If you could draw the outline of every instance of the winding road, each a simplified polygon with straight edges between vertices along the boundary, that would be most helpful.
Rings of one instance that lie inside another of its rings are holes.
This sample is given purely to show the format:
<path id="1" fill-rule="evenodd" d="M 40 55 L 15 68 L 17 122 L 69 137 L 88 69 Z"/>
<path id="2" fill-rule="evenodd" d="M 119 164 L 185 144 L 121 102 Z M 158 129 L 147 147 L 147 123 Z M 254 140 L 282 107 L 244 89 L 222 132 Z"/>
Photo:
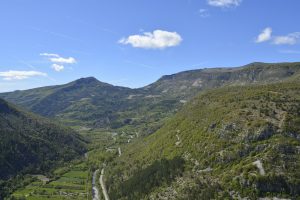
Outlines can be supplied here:
<path id="1" fill-rule="evenodd" d="M 109 200 L 109 198 L 105 184 L 103 178 L 104 180 L 104 168 L 102 168 L 101 172 L 100 179 L 99 179 L 102 190 L 103 196 L 104 194 L 104 199 L 107 200 Z"/>
<path id="2" fill-rule="evenodd" d="M 93 200 L 100 200 L 99 191 L 96 185 L 96 180 L 97 174 L 99 171 L 99 169 L 97 170 L 93 173 L 92 184 L 92 192 Z"/>
<path id="3" fill-rule="evenodd" d="M 121 147 L 118 147 L 118 150 L 119 158 L 122 154 Z"/>

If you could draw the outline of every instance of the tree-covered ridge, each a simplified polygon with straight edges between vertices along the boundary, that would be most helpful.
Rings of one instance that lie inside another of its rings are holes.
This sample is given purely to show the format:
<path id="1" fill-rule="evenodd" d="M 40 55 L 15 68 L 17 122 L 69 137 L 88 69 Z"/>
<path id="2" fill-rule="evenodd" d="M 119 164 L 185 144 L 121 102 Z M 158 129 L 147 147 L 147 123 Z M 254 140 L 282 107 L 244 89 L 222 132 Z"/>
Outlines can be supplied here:
<path id="1" fill-rule="evenodd" d="M 294 80 L 275 84 L 248 86 L 241 86 L 227 87 L 204 92 L 191 101 L 159 130 L 153 134 L 128 146 L 123 152 L 123 156 L 111 164 L 112 168 L 109 173 L 113 183 L 110 187 L 111 192 L 115 191 L 116 184 L 120 187 L 141 171 L 152 165 L 156 160 L 165 159 L 172 159 L 179 156 L 185 160 L 185 169 L 182 176 L 178 176 L 171 186 L 167 185 L 160 186 L 148 194 L 144 195 L 144 199 L 161 199 L 165 198 L 172 199 L 227 199 L 243 197 L 254 199 L 263 197 L 300 198 L 300 175 L 299 171 L 300 165 L 300 88 L 299 81 Z"/>
<path id="2" fill-rule="evenodd" d="M 71 129 L 62 126 L 49 121 L 49 120 L 21 110 L 1 99 L 0 100 L 0 148 L 1 152 L 0 159 L 0 178 L 5 180 L 24 173 L 40 173 L 49 171 L 54 166 L 61 162 L 68 161 L 82 154 L 85 150 L 85 142 L 81 136 Z"/>
<path id="3" fill-rule="evenodd" d="M 99 81 L 91 77 L 89 78 L 83 78 L 64 85 L 47 87 L 23 91 L 18 91 L 11 93 L 0 94 L 3 96 L 9 101 L 17 104 L 27 109 L 50 118 L 55 118 L 63 121 L 69 125 L 94 127 L 95 128 L 110 128 L 114 129 L 126 126 L 136 127 L 147 121 L 156 121 L 162 117 L 166 113 L 169 108 L 168 104 L 173 103 L 173 100 L 157 100 L 150 96 L 144 96 L 145 92 L 127 88 L 114 86 Z"/>
<path id="4" fill-rule="evenodd" d="M 176 74 L 163 76 L 162 78 L 150 85 L 144 88 L 155 93 L 162 93 L 167 95 L 172 96 L 189 99 L 189 97 L 194 97 L 197 92 L 220 87 L 224 86 L 235 85 L 264 84 L 277 82 L 282 81 L 294 76 L 299 73 L 300 69 L 300 63 L 264 63 L 256 62 L 241 67 L 227 68 L 207 68 L 180 72 Z"/>
<path id="5" fill-rule="evenodd" d="M 176 157 L 171 160 L 161 159 L 163 160 L 157 160 L 149 166 L 144 169 L 138 171 L 131 177 L 119 185 L 115 185 L 116 187 L 111 189 L 110 198 L 115 199 L 141 199 L 146 195 L 150 193 L 156 188 L 165 184 L 170 185 L 172 181 L 174 181 L 177 176 L 181 175 L 184 169 L 184 161 L 181 157 Z M 108 184 L 114 184 L 109 182 L 110 179 L 108 179 Z"/>
<path id="6" fill-rule="evenodd" d="M 145 135 L 153 132 L 163 125 L 163 120 L 174 114 L 181 106 L 200 92 L 209 89 L 232 85 L 264 84 L 278 82 L 297 76 L 300 69 L 300 63 L 279 63 L 275 64 L 257 63 L 253 63 L 242 67 L 234 68 L 226 68 L 204 69 L 181 72 L 173 75 L 164 76 L 154 83 L 142 88 L 133 89 L 115 86 L 109 84 L 103 83 L 92 77 L 80 79 L 64 85 L 46 87 L 22 91 L 0 94 L 5 99 L 41 115 L 62 120 L 70 125 L 78 125 L 96 128 L 124 129 L 132 131 L 137 131 Z"/>

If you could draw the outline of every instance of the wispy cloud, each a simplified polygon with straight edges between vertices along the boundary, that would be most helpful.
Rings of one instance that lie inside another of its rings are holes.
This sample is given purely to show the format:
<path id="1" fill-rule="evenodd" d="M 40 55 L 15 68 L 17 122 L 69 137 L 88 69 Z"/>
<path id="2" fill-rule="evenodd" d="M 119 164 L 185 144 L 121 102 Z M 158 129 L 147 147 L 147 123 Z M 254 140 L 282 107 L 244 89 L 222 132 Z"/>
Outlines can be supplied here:
<path id="1" fill-rule="evenodd" d="M 64 70 L 64 66 L 63 65 L 55 64 L 56 63 L 52 64 L 51 68 L 58 72 L 59 72 L 63 70 Z"/>
<path id="2" fill-rule="evenodd" d="M 48 57 L 49 60 L 54 63 L 70 64 L 75 64 L 77 62 L 75 58 L 71 57 L 69 57 L 65 58 L 60 56 L 61 55 L 50 53 L 41 53 L 40 56 Z"/>
<path id="3" fill-rule="evenodd" d="M 73 22 L 83 25 L 93 28 L 100 31 L 115 35 L 121 35 L 118 32 L 111 29 L 105 27 L 101 27 L 97 24 L 91 23 L 91 21 L 88 21 L 88 22 L 81 19 L 79 20 L 70 16 L 66 17 Z"/>
<path id="4" fill-rule="evenodd" d="M 34 70 L 35 68 L 36 70 L 36 67 L 27 62 L 23 60 L 19 60 L 18 62 L 25 65 Z"/>
<path id="5" fill-rule="evenodd" d="M 48 59 L 50 60 L 50 61 L 54 63 L 70 64 L 75 64 L 76 62 L 75 58 L 71 57 L 66 58 L 60 57 L 53 57 Z"/>
<path id="6" fill-rule="evenodd" d="M 35 31 L 47 34 L 53 36 L 64 39 L 69 40 L 73 40 L 71 41 L 77 42 L 83 44 L 84 44 L 86 43 L 81 40 L 72 36 L 65 34 L 51 31 L 42 29 L 35 27 L 28 27 L 31 29 Z"/>
<path id="7" fill-rule="evenodd" d="M 47 53 L 41 53 L 40 56 L 52 57 L 56 57 L 56 58 L 61 56 L 57 55 L 59 54 Z"/>
<path id="8" fill-rule="evenodd" d="M 235 7 L 239 6 L 242 2 L 242 0 L 207 0 L 207 3 L 211 6 L 219 7 L 224 8 Z"/>
<path id="9" fill-rule="evenodd" d="M 279 50 L 280 53 L 289 54 L 300 54 L 300 50 Z"/>
<path id="10" fill-rule="evenodd" d="M 199 9 L 198 13 L 202 18 L 206 18 L 210 16 L 210 14 L 208 10 L 206 9 Z"/>
<path id="11" fill-rule="evenodd" d="M 10 58 L 17 61 L 19 63 L 26 66 L 32 70 L 34 70 L 37 68 L 35 66 L 31 64 L 31 61 L 26 61 L 22 58 L 18 57 L 14 55 L 9 55 Z"/>
<path id="12" fill-rule="evenodd" d="M 46 57 L 49 61 L 53 63 L 51 66 L 51 68 L 58 72 L 63 71 L 65 67 L 64 68 L 64 64 L 73 64 L 77 63 L 76 59 L 72 57 L 66 57 L 68 58 L 62 57 L 58 54 L 50 53 L 41 53 L 40 56 Z"/>
<path id="13" fill-rule="evenodd" d="M 265 28 L 257 37 L 255 41 L 257 43 L 261 43 L 269 41 L 271 41 L 271 44 L 278 45 L 294 45 L 300 42 L 300 32 L 296 32 L 281 36 L 272 36 L 272 28 L 268 27 L 269 28 Z"/>
<path id="14" fill-rule="evenodd" d="M 31 77 L 40 76 L 47 76 L 47 74 L 42 72 L 36 71 L 18 71 L 10 70 L 8 71 L 0 72 L 0 77 L 1 77 L 5 80 L 19 80 L 26 79 Z"/>
<path id="15" fill-rule="evenodd" d="M 156 30 L 151 33 L 152 32 L 144 32 L 143 35 L 131 35 L 126 38 L 122 38 L 119 42 L 121 44 L 127 45 L 128 44 L 136 48 L 153 49 L 164 49 L 168 47 L 172 47 L 177 46 L 182 42 L 182 37 L 176 32 L 171 32 L 160 30 Z"/>
<path id="16" fill-rule="evenodd" d="M 273 44 L 280 45 L 294 45 L 298 43 L 300 38 L 300 32 L 294 32 L 296 33 L 292 33 L 285 36 L 275 36 L 273 40 Z"/>

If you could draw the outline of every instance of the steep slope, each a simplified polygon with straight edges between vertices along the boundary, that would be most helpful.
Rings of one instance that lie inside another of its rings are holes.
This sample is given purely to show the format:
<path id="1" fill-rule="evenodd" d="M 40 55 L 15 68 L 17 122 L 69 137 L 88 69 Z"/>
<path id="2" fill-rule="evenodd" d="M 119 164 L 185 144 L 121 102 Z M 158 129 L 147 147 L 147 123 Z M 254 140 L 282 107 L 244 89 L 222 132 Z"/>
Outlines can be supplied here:
<path id="1" fill-rule="evenodd" d="M 173 113 L 174 113 L 174 101 L 167 99 L 159 99 L 143 90 L 139 89 L 132 89 L 121 87 L 113 86 L 99 81 L 92 77 L 87 78 L 83 78 L 61 86 L 53 86 L 21 91 L 0 94 L 4 98 L 9 101 L 24 107 L 29 110 L 44 116 L 54 118 L 63 121 L 69 125 L 94 127 L 99 128 L 115 128 L 126 127 L 144 130 L 145 133 L 152 132 L 162 125 L 158 121 Z M 146 120 L 150 125 L 145 125 Z"/>
<path id="2" fill-rule="evenodd" d="M 39 173 L 47 171 L 60 162 L 71 160 L 82 154 L 85 150 L 85 143 L 79 135 L 72 130 L 53 123 L 48 120 L 23 111 L 1 99 L 0 100 L 0 148 L 1 152 L 0 157 L 0 179 L 5 180 L 23 173 Z"/>
<path id="3" fill-rule="evenodd" d="M 122 87 L 117 87 L 104 83 L 103 83 L 92 77 L 83 78 L 64 85 L 59 86 L 47 87 L 23 91 L 15 91 L 17 92 L 3 94 L 6 100 L 17 104 L 23 106 L 31 111 L 47 117 L 54 117 L 72 122 L 90 121 L 92 125 L 102 124 L 106 125 L 113 116 L 113 112 L 121 108 L 122 106 L 122 101 L 130 89 Z"/>
<path id="4" fill-rule="evenodd" d="M 216 88 L 223 86 L 234 85 L 245 85 L 257 83 L 263 84 L 275 82 L 282 81 L 300 72 L 300 63 L 264 63 L 256 62 L 241 67 L 231 68 L 209 68 L 196 70 L 186 71 L 171 75 L 164 76 L 160 79 L 154 83 L 143 88 L 154 93 L 158 93 L 176 97 L 187 98 L 193 97 L 197 92 L 202 91 L 209 89 Z"/>
<path id="5" fill-rule="evenodd" d="M 164 119 L 172 115 L 186 102 L 200 92 L 209 89 L 232 85 L 266 84 L 265 83 L 279 82 L 297 75 L 300 71 L 300 63 L 281 63 L 275 64 L 257 63 L 253 63 L 243 67 L 235 68 L 224 68 L 193 70 L 163 77 L 156 82 L 143 88 L 133 89 L 114 86 L 101 82 L 92 77 L 80 79 L 64 85 L 0 94 L 0 96 L 11 102 L 22 106 L 34 112 L 48 117 L 52 117 L 62 120 L 70 125 L 77 125 L 100 128 L 109 128 L 116 129 L 120 128 L 129 132 L 136 131 L 146 135 L 158 129 L 163 123 Z"/>
<path id="6" fill-rule="evenodd" d="M 300 81 L 294 80 L 281 83 L 256 86 L 236 86 L 217 89 L 205 92 L 192 100 L 177 114 L 155 133 L 128 146 L 123 152 L 122 156 L 108 166 L 107 181 L 109 192 L 112 199 L 227 199 L 245 197 L 252 199 L 264 197 L 299 198 L 300 194 L 300 109 Z"/>

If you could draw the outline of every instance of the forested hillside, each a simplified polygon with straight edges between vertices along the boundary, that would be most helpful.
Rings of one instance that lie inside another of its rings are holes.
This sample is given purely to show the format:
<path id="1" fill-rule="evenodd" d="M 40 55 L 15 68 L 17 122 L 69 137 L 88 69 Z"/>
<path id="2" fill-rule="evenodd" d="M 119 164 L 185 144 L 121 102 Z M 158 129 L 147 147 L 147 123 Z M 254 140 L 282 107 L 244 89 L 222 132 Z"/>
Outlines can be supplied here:
<path id="1" fill-rule="evenodd" d="M 300 165 L 300 139 L 299 135 L 300 103 L 300 63 L 280 63 L 276 64 L 254 63 L 238 68 L 219 68 L 188 71 L 163 77 L 156 82 L 144 88 L 134 89 L 114 86 L 101 82 L 94 78 L 83 78 L 64 85 L 0 94 L 5 98 L 30 110 L 74 127 L 84 136 L 93 140 L 89 148 L 91 156 L 87 166 L 91 170 L 105 168 L 106 174 L 105 181 L 110 199 L 219 199 L 272 197 L 289 198 L 300 197 L 300 175 L 298 171 Z M 4 151 L 0 160 L 2 178 L 6 179 L 17 174 L 47 171 L 58 163 L 73 159 L 84 151 L 84 141 L 72 130 L 50 122 L 48 120 L 18 109 L 1 99 L 1 147 Z M 62 195 L 48 191 L 49 195 Z"/>
<path id="2" fill-rule="evenodd" d="M 163 124 L 163 120 L 172 115 L 184 104 L 200 92 L 209 89 L 232 85 L 238 85 L 261 84 L 279 82 L 297 75 L 300 70 L 300 63 L 279 63 L 275 64 L 259 63 L 253 63 L 242 67 L 234 68 L 224 68 L 204 69 L 181 72 L 176 74 L 164 76 L 154 83 L 142 88 L 133 89 L 115 86 L 101 82 L 92 77 L 80 79 L 64 85 L 46 87 L 22 91 L 0 94 L 0 96 L 35 113 L 48 117 L 59 119 L 70 125 L 80 125 L 94 128 L 127 129 L 131 131 L 138 131 L 142 134 L 146 135 L 155 131 Z"/>
<path id="3" fill-rule="evenodd" d="M 1 196 L 4 195 L 5 186 L 3 181 L 8 180 L 26 173 L 43 173 L 48 171 L 57 165 L 80 156 L 86 151 L 86 143 L 83 138 L 70 128 L 67 128 L 49 121 L 49 120 L 21 110 L 1 99 L 0 100 L 0 172 Z"/>
<path id="4" fill-rule="evenodd" d="M 300 82 L 295 79 L 281 83 L 255 86 L 236 86 L 226 87 L 205 92 L 192 100 L 177 114 L 155 133 L 126 147 L 122 156 L 112 163 L 107 181 L 112 199 L 226 199 L 246 197 L 250 199 L 256 199 L 260 197 L 299 198 L 300 194 L 300 135 Z M 169 162 L 178 164 L 168 165 Z M 160 165 L 156 170 L 152 170 Z"/>

